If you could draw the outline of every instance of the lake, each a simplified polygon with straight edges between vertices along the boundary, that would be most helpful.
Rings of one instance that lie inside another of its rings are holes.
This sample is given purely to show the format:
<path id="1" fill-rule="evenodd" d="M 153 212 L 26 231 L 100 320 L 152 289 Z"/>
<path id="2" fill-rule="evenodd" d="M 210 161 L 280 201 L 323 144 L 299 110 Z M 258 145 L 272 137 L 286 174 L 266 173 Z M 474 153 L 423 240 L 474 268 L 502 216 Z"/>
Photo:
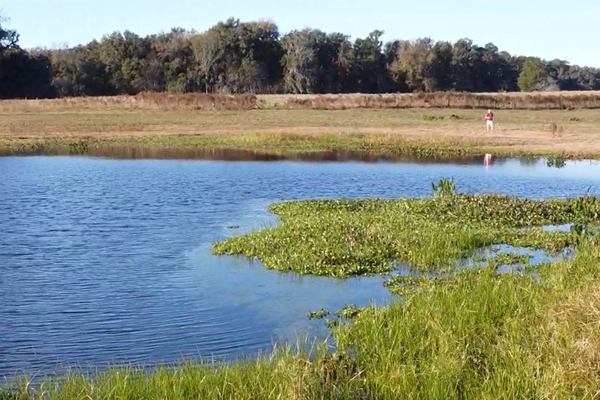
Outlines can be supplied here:
<path id="1" fill-rule="evenodd" d="M 130 152 L 80 157 L 70 156 L 0 157 L 0 376 L 11 376 L 20 371 L 47 374 L 65 366 L 80 367 L 127 363 L 146 365 L 192 358 L 251 356 L 271 348 L 272 342 L 293 340 L 306 332 L 323 339 L 327 332 L 321 322 L 307 319 L 307 312 L 324 308 L 336 310 L 347 304 L 384 304 L 390 299 L 382 276 L 341 280 L 300 276 L 269 271 L 244 259 L 211 256 L 210 247 L 212 242 L 273 223 L 275 217 L 265 211 L 270 203 L 285 200 L 316 198 L 402 197 L 431 196 L 431 182 L 454 176 L 458 192 L 492 192 L 535 198 L 578 196 L 595 192 L 600 182 L 600 164 L 591 161 L 567 162 L 564 168 L 548 168 L 544 160 L 497 160 L 487 169 L 480 158 L 449 162 L 398 160 L 394 162 L 380 160 L 332 162 L 310 160 L 239 160 L 232 156 L 225 160 L 170 156 L 132 157 Z"/>

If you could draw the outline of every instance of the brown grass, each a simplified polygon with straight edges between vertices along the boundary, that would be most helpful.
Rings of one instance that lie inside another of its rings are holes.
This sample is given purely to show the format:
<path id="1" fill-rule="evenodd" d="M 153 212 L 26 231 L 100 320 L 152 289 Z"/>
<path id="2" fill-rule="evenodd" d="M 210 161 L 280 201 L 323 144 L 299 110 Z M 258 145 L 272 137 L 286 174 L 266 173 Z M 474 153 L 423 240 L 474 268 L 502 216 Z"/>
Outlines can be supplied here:
<path id="1" fill-rule="evenodd" d="M 515 110 L 586 109 L 600 108 L 600 91 L 582 92 L 520 93 L 486 93 L 476 94 L 472 93 L 450 92 L 403 94 L 357 94 L 321 95 L 219 95 L 195 93 L 183 94 L 157 93 L 149 92 L 133 96 L 83 97 L 46 100 L 0 100 L 0 112 L 5 111 L 92 109 L 142 109 L 172 111 L 177 110 L 238 110 L 261 109 L 297 109 L 338 110 L 364 108 L 368 109 L 437 108 Z"/>
<path id="2" fill-rule="evenodd" d="M 220 95 L 193 93 L 180 94 L 147 92 L 132 96 L 113 96 L 79 97 L 55 99 L 29 100 L 0 100 L 0 111 L 14 111 L 41 110 L 51 111 L 56 110 L 90 109 L 94 110 L 103 109 L 134 109 L 168 111 L 177 110 L 181 111 L 200 110 L 208 111 L 221 110 L 246 110 L 258 108 L 258 98 L 254 95 Z"/>
<path id="3" fill-rule="evenodd" d="M 444 108 L 469 109 L 524 110 L 573 109 L 591 109 L 600 108 L 600 92 L 570 92 L 525 94 L 527 93 L 490 93 L 482 94 L 451 92 L 440 92 L 436 93 L 399 94 L 341 95 L 303 96 L 288 96 L 283 103 L 285 108 L 300 109 L 321 109 L 326 110 L 360 108 Z"/>

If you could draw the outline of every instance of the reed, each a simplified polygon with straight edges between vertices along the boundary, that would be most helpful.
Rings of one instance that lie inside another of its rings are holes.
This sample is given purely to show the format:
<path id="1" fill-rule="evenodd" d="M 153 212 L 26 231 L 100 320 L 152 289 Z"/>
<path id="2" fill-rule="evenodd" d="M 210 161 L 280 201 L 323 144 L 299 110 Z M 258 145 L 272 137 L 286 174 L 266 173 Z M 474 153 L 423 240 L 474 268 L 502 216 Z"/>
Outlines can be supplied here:
<path id="1" fill-rule="evenodd" d="M 489 93 L 483 94 L 456 92 L 435 92 L 433 93 L 398 94 L 363 94 L 339 95 L 290 96 L 283 101 L 283 107 L 293 109 L 306 109 L 337 110 L 363 108 L 369 109 L 386 108 L 398 109 L 409 108 L 443 108 L 466 109 L 525 110 L 576 109 L 595 109 L 600 107 L 600 92 L 574 92 L 540 93 L 529 94 L 523 93 Z"/>
<path id="2" fill-rule="evenodd" d="M 258 98 L 254 95 L 218 95 L 198 93 L 189 93 L 181 94 L 145 92 L 131 96 L 111 96 L 81 97 L 50 99 L 22 100 L 0 100 L 0 111 L 10 111 L 43 110 L 47 111 L 66 110 L 84 110 L 113 109 L 136 110 L 134 109 L 165 111 L 222 110 L 246 110 L 258 108 Z"/>

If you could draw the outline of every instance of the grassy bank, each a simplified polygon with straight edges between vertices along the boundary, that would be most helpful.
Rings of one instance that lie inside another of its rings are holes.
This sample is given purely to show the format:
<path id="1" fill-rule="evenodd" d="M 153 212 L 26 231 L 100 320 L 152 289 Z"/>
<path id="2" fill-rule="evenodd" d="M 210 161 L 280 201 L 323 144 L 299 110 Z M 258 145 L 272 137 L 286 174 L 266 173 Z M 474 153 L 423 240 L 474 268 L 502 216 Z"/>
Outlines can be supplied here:
<path id="1" fill-rule="evenodd" d="M 569 157 L 597 158 L 600 154 L 600 113 L 594 110 L 564 111 L 497 111 L 496 116 L 496 128 L 494 132 L 486 132 L 481 111 L 452 109 L 436 110 L 412 109 L 393 110 L 361 109 L 340 111 L 296 110 L 206 111 L 169 111 L 159 112 L 148 110 L 64 108 L 32 111 L 6 111 L 0 103 L 0 151 L 4 153 L 23 153 L 67 149 L 74 153 L 84 153 L 93 148 L 128 147 L 150 149 L 232 149 L 256 151 L 266 153 L 295 154 L 336 150 L 385 155 L 449 156 L 493 154 L 498 155 L 561 155 Z"/>
<path id="2" fill-rule="evenodd" d="M 436 199 L 421 199 L 289 202 L 272 207 L 286 219 L 284 226 L 216 244 L 217 249 L 235 245 L 250 256 L 256 254 L 272 266 L 320 274 L 342 276 L 364 272 L 387 271 L 388 257 L 410 261 L 423 271 L 427 267 L 448 269 L 455 261 L 478 246 L 508 241 L 520 246 L 540 247 L 555 251 L 570 245 L 575 250 L 576 258 L 536 267 L 540 282 L 524 267 L 513 273 L 497 274 L 498 261 L 476 269 L 464 269 L 445 278 L 395 279 L 389 287 L 404 299 L 387 307 L 362 309 L 351 323 L 343 323 L 332 330 L 337 344 L 336 353 L 327 355 L 321 348 L 310 354 L 281 350 L 257 360 L 216 367 L 197 363 L 184 364 L 175 369 L 156 369 L 148 372 L 132 369 L 113 370 L 90 377 L 76 373 L 35 386 L 23 384 L 0 399 L 176 399 L 399 399 L 596 398 L 600 387 L 600 312 L 600 246 L 594 236 L 577 233 L 550 233 L 534 228 L 542 224 L 575 221 L 585 223 L 598 220 L 600 199 L 589 197 L 567 200 L 529 201 L 506 197 L 453 195 L 449 183 L 436 186 Z"/>

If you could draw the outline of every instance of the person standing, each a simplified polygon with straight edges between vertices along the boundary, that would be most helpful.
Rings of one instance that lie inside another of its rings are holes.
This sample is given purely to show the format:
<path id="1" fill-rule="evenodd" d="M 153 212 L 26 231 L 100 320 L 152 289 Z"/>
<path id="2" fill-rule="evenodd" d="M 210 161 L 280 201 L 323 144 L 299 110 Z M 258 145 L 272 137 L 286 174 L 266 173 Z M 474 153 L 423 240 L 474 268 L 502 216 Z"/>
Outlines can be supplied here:
<path id="1" fill-rule="evenodd" d="M 487 131 L 493 130 L 493 123 L 494 115 L 491 111 L 489 109 L 485 117 L 486 121 L 486 127 Z"/>

